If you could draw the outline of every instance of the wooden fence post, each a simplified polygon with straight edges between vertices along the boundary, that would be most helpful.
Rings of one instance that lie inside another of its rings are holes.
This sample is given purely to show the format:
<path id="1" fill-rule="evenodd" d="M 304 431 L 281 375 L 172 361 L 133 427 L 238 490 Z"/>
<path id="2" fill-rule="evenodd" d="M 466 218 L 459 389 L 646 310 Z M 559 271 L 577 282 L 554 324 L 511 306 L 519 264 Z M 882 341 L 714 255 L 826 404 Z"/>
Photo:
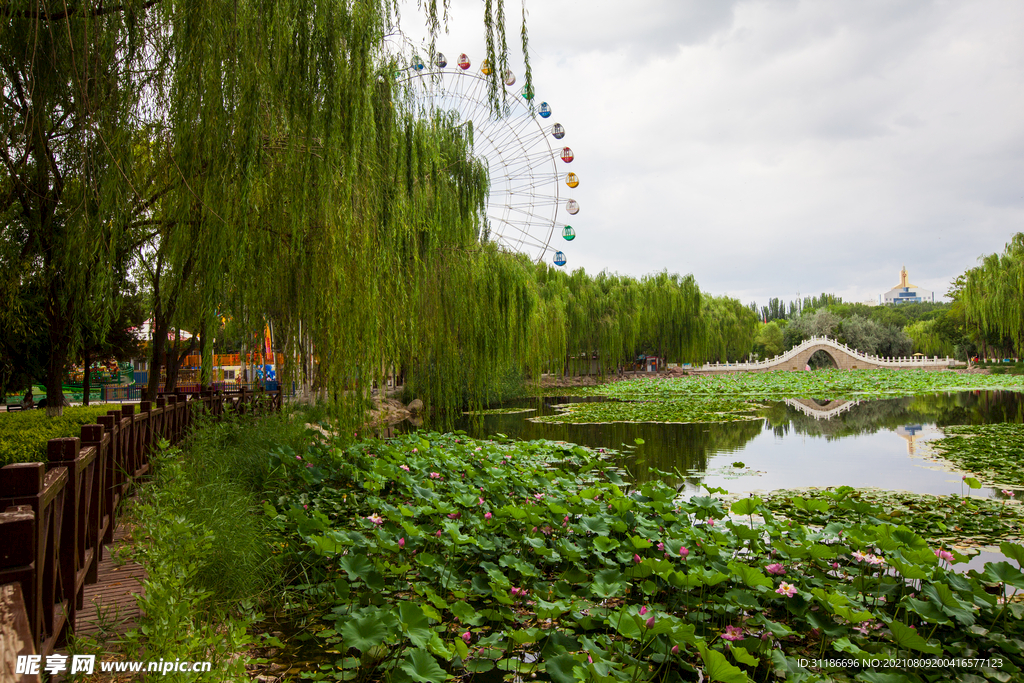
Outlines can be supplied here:
<path id="1" fill-rule="evenodd" d="M 65 487 L 62 510 L 56 511 L 59 521 L 54 520 L 60 527 L 60 542 L 56 558 L 59 569 L 60 592 L 67 602 L 66 619 L 57 633 L 56 644 L 64 643 L 73 627 L 78 609 L 82 607 L 84 585 L 87 573 L 94 560 L 95 549 L 87 547 L 91 490 L 94 473 L 95 451 L 81 452 L 79 437 L 50 439 L 47 443 L 47 459 L 50 470 L 62 467 L 68 472 L 68 482 Z"/>
<path id="2" fill-rule="evenodd" d="M 67 618 L 69 602 L 58 579 L 58 564 L 60 556 L 65 494 L 68 480 L 67 470 L 63 466 L 47 472 L 44 463 L 17 463 L 0 468 L 0 507 L 28 506 L 34 519 L 29 539 L 22 537 L 13 552 L 16 560 L 27 557 L 32 561 L 29 565 L 0 570 L 0 584 L 16 580 L 21 583 L 34 641 L 39 654 L 50 654 Z M 18 532 L 25 533 L 25 526 L 15 526 Z"/>
<path id="3" fill-rule="evenodd" d="M 108 489 L 110 482 L 110 438 L 105 433 L 104 427 L 99 424 L 82 425 L 81 434 L 82 449 L 93 448 L 96 452 L 90 508 L 91 519 L 96 521 L 89 527 L 95 530 L 90 539 L 96 550 L 96 559 L 89 570 L 86 581 L 91 584 L 97 580 L 98 566 L 103 557 L 105 543 L 112 542 L 112 525 L 114 513 L 109 504 L 111 493 Z"/>

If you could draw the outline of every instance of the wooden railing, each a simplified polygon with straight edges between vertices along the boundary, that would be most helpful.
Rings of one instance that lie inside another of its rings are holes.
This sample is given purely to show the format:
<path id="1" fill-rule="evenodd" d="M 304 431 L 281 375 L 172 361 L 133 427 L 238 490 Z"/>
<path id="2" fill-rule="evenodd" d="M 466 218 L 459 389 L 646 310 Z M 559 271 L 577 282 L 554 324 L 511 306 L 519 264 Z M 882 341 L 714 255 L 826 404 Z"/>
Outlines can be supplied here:
<path id="1" fill-rule="evenodd" d="M 83 425 L 80 437 L 53 439 L 47 443 L 47 463 L 17 463 L 0 468 L 0 588 L 9 583 L 20 583 L 35 652 L 45 656 L 64 643 L 73 630 L 77 611 L 83 608 L 84 585 L 95 582 L 105 543 L 112 542 L 122 501 L 150 469 L 149 454 L 155 444 L 164 439 L 173 444 L 182 440 L 199 411 L 218 417 L 228 412 L 255 414 L 281 410 L 281 392 L 234 392 L 181 393 L 161 396 L 153 403 L 144 401 L 137 405 L 125 405 L 98 418 L 98 424 Z"/>

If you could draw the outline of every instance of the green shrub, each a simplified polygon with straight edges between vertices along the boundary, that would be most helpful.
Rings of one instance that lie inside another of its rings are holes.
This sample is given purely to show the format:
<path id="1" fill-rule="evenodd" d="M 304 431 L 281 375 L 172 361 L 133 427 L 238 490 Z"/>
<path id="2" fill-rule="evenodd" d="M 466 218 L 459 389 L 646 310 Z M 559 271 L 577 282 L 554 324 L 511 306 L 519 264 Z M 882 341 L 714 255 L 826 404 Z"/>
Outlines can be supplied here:
<path id="1" fill-rule="evenodd" d="M 304 452 L 310 440 L 306 432 L 306 416 L 278 414 L 264 417 L 226 416 L 218 421 L 202 419 L 179 449 L 172 449 L 154 459 L 154 482 L 140 495 L 144 503 L 153 506 L 142 525 L 148 529 L 163 520 L 178 520 L 211 539 L 211 544 L 198 559 L 193 580 L 216 601 L 231 602 L 272 590 L 280 581 L 280 567 L 272 545 L 272 534 L 267 533 L 263 511 L 264 500 L 272 499 L 278 484 L 272 474 L 271 451 L 283 447 Z"/>
<path id="2" fill-rule="evenodd" d="M 33 410 L 9 413 L 0 413 L 0 466 L 22 462 L 46 462 L 46 442 L 51 439 L 65 437 L 80 436 L 81 426 L 87 424 L 94 424 L 99 416 L 120 408 L 118 404 L 105 404 L 97 406 L 66 407 L 61 417 L 47 418 L 45 410 Z"/>

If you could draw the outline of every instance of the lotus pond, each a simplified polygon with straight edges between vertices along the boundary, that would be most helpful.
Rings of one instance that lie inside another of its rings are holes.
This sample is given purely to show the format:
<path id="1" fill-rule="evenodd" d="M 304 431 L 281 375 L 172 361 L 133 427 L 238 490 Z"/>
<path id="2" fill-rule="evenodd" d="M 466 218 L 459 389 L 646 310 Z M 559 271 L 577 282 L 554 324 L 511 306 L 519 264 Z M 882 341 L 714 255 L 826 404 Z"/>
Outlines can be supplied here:
<path id="1" fill-rule="evenodd" d="M 548 397 L 515 402 L 517 408 L 531 408 L 533 412 L 468 416 L 456 425 L 474 437 L 485 438 L 496 433 L 523 440 L 547 439 L 624 452 L 617 462 L 638 482 L 658 477 L 698 494 L 704 486 L 723 488 L 734 494 L 775 490 L 848 486 L 937 495 L 964 494 L 1004 499 L 1003 488 L 1019 497 L 1024 490 L 1022 443 L 1024 439 L 1024 394 L 1015 391 L 976 390 L 889 398 L 846 399 L 830 397 L 821 399 L 751 396 L 742 402 L 742 409 L 722 419 L 721 412 L 739 403 L 728 397 L 651 400 L 639 404 L 595 396 Z M 972 490 L 964 484 L 963 475 L 980 480 L 982 488 Z M 582 423 L 571 422 L 578 416 L 603 418 Z M 679 404 L 688 412 L 689 420 L 680 419 Z M 614 390 L 626 383 L 605 385 Z"/>
<path id="2" fill-rule="evenodd" d="M 349 444 L 326 443 L 317 435 L 304 453 L 279 447 L 272 458 L 281 491 L 264 509 L 280 537 L 280 557 L 296 576 L 285 603 L 290 657 L 304 660 L 302 679 L 440 683 L 451 680 L 621 683 L 641 681 L 863 681 L 875 683 L 1024 680 L 1024 605 L 1016 594 L 1024 588 L 1020 467 L 1024 395 L 1011 390 L 927 391 L 912 378 L 870 377 L 869 391 L 853 392 L 848 379 L 796 372 L 807 386 L 791 395 L 722 388 L 699 395 L 645 382 L 600 387 L 610 394 L 517 401 L 465 416 L 454 434 L 419 431 Z"/>
<path id="3" fill-rule="evenodd" d="M 785 502 L 752 496 L 729 503 L 714 494 L 683 496 L 661 476 L 631 486 L 607 458 L 614 454 L 555 441 L 474 440 L 465 435 L 422 432 L 383 441 L 366 440 L 343 448 L 315 441 L 302 453 L 279 447 L 272 457 L 282 493 L 264 507 L 281 540 L 280 553 L 301 578 L 290 585 L 287 604 L 294 627 L 290 641 L 314 658 L 303 679 L 441 683 L 450 679 L 615 683 L 627 681 L 938 681 L 955 674 L 960 681 L 1019 681 L 1024 663 L 1024 603 L 999 597 L 1024 589 L 1024 546 L 1003 540 L 999 547 L 1007 559 L 961 575 L 953 569 L 968 559 L 948 543 L 927 538 L 928 528 L 907 525 L 881 505 L 844 488 L 823 497 L 784 496 Z M 965 658 L 958 664 L 934 664 L 949 657 Z M 954 513 L 961 518 L 977 513 L 973 507 Z"/>

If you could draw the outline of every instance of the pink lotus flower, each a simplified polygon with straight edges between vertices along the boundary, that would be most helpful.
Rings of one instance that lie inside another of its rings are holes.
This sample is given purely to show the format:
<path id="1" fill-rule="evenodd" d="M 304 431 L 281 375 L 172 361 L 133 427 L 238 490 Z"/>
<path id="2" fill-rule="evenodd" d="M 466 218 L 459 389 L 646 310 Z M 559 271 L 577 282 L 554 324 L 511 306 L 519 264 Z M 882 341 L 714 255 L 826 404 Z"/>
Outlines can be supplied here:
<path id="1" fill-rule="evenodd" d="M 442 476 L 439 473 L 435 472 L 431 472 L 428 476 L 432 479 L 438 479 Z"/>
<path id="2" fill-rule="evenodd" d="M 412 451 L 413 453 L 417 453 L 418 452 L 418 448 L 413 448 Z"/>
<path id="3" fill-rule="evenodd" d="M 374 524 L 379 526 L 384 522 L 383 518 L 376 514 L 374 514 L 366 518 Z"/>
<path id="4" fill-rule="evenodd" d="M 440 529 L 435 533 L 436 537 L 441 537 L 443 533 L 444 532 Z"/>
<path id="5" fill-rule="evenodd" d="M 679 650 L 679 646 L 678 645 L 674 645 L 671 649 L 671 654 L 678 654 Z"/>
<path id="6" fill-rule="evenodd" d="M 399 468 L 407 472 L 411 471 L 410 470 L 410 468 L 408 466 L 403 464 L 403 465 L 398 466 L 401 467 Z"/>
<path id="7" fill-rule="evenodd" d="M 406 544 L 404 537 L 399 539 L 398 544 L 399 548 L 404 548 Z"/>
<path id="8" fill-rule="evenodd" d="M 954 559 L 953 555 L 949 551 L 938 549 L 937 548 L 934 552 L 937 557 L 941 560 L 945 560 L 947 562 L 952 563 Z"/>
<path id="9" fill-rule="evenodd" d="M 685 547 L 681 546 L 679 550 L 679 555 L 685 560 L 689 553 L 689 550 Z"/>
<path id="10" fill-rule="evenodd" d="M 633 558 L 635 563 L 641 563 L 642 561 L 641 557 L 637 554 L 634 554 L 634 558 Z"/>
<path id="11" fill-rule="evenodd" d="M 593 662 L 592 656 L 589 653 L 588 655 L 588 663 L 592 664 Z"/>
<path id="12" fill-rule="evenodd" d="M 466 644 L 470 643 L 472 637 L 470 631 L 467 631 L 461 635 L 461 637 Z"/>
<path id="13" fill-rule="evenodd" d="M 839 569 L 839 563 L 837 562 L 833 562 L 831 565 L 833 569 Z"/>
<path id="14" fill-rule="evenodd" d="M 797 592 L 797 588 L 795 586 L 784 581 L 782 581 L 779 587 L 774 591 L 778 594 L 783 595 L 790 598 L 794 596 Z"/>
<path id="15" fill-rule="evenodd" d="M 706 524 L 711 527 L 713 527 L 715 523 L 715 521 L 713 518 L 709 518 L 706 520 Z"/>
<path id="16" fill-rule="evenodd" d="M 298 460 L 302 460 L 301 456 L 297 455 L 294 457 Z"/>
<path id="17" fill-rule="evenodd" d="M 639 611 L 639 615 L 643 616 L 644 615 L 646 614 L 648 610 L 647 610 L 646 606 L 642 606 L 640 610 Z"/>
<path id="18" fill-rule="evenodd" d="M 781 564 L 777 563 L 773 563 L 766 566 L 765 568 L 768 573 L 774 575 L 785 575 L 786 571 L 785 567 Z"/>
<path id="19" fill-rule="evenodd" d="M 660 551 L 664 551 L 664 547 L 665 547 L 663 542 L 659 542 L 657 545 L 657 549 Z"/>
<path id="20" fill-rule="evenodd" d="M 446 516 L 450 519 L 459 519 L 461 516 L 461 512 L 454 512 L 449 514 Z"/>
<path id="21" fill-rule="evenodd" d="M 647 628 L 652 628 L 655 624 L 655 618 L 656 617 L 652 616 L 647 620 L 646 625 Z"/>
<path id="22" fill-rule="evenodd" d="M 478 497 L 478 505 L 483 506 L 485 502 L 483 497 Z"/>
<path id="23" fill-rule="evenodd" d="M 492 513 L 490 512 L 486 512 L 484 516 L 485 520 L 489 520 L 492 519 Z"/>
<path id="24" fill-rule="evenodd" d="M 1004 496 L 1011 498 L 1015 497 L 1014 496 L 1014 492 L 1006 489 L 1004 489 L 1001 491 Z"/>
<path id="25" fill-rule="evenodd" d="M 742 640 L 744 637 L 744 633 L 742 628 L 730 625 L 727 625 L 725 631 L 721 636 L 724 640 L 735 641 Z"/>

